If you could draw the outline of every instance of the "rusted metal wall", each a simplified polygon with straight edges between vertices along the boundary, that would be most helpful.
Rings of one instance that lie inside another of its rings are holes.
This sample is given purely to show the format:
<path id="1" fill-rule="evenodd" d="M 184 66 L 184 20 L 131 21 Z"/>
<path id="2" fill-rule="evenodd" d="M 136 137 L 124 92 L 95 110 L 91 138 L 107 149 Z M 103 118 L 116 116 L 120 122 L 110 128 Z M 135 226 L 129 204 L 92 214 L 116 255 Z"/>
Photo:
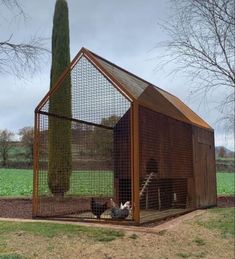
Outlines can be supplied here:
<path id="1" fill-rule="evenodd" d="M 153 159 L 156 161 L 158 169 L 158 178 L 193 177 L 192 157 L 192 150 L 191 125 L 185 124 L 161 114 L 157 113 L 142 107 L 140 109 L 140 146 L 141 168 L 140 172 L 142 177 L 146 176 L 148 160 Z"/>
<path id="2" fill-rule="evenodd" d="M 153 172 L 153 176 L 149 184 L 140 197 L 141 209 L 146 209 L 165 210 L 181 208 L 186 209 L 193 207 L 194 191 L 193 168 L 192 132 L 192 128 L 191 125 L 181 122 L 143 107 L 140 106 L 140 182 L 140 193 L 151 172 Z"/>
<path id="3" fill-rule="evenodd" d="M 193 126 L 193 138 L 194 160 L 194 167 L 195 189 L 196 193 L 195 194 L 195 202 L 197 208 L 204 207 L 212 206 L 216 205 L 216 177 L 215 156 L 214 135 L 213 131 L 200 128 Z"/>
<path id="4" fill-rule="evenodd" d="M 131 178 L 131 121 L 130 123 L 131 115 L 131 110 L 128 110 L 125 115 L 121 118 L 115 126 L 113 132 L 113 147 L 114 169 L 115 196 L 115 199 L 118 204 L 123 203 L 127 201 L 131 201 L 131 185 L 132 187 Z"/>

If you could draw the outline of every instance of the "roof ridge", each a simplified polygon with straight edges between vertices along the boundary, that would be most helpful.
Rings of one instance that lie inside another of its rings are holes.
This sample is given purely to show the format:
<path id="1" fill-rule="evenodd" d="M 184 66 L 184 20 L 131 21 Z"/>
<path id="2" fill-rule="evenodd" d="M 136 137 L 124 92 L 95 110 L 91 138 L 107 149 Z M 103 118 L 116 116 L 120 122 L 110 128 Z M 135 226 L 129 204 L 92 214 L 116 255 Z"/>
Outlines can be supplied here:
<path id="1" fill-rule="evenodd" d="M 146 80 L 125 69 L 106 59 L 91 51 L 89 49 L 83 48 L 84 49 L 89 52 L 93 55 L 106 62 L 113 66 L 114 66 L 119 69 L 128 74 L 152 86 L 155 87 L 155 88 L 165 92 L 168 94 L 173 96 L 175 97 L 177 97 L 164 89 L 161 88 Z"/>
<path id="2" fill-rule="evenodd" d="M 147 88 L 146 87 L 151 87 L 157 92 L 165 98 L 169 103 L 169 104 L 173 104 L 174 108 L 182 114 L 187 120 L 190 124 L 209 129 L 212 129 L 210 125 L 195 112 L 178 97 L 163 89 L 138 76 L 119 66 L 102 57 L 86 48 L 82 48 L 84 53 L 85 53 L 95 60 L 99 63 L 101 63 L 103 68 L 104 68 L 102 62 L 103 62 L 105 66 L 110 66 L 115 72 L 115 68 L 120 73 L 124 73 L 127 77 L 138 80 L 140 82 L 136 81 L 137 86 L 138 85 L 142 83 L 142 84 L 146 84 L 146 85 L 144 89 L 139 89 L 139 93 L 140 95 L 138 97 L 138 88 L 137 88 L 136 97 L 134 93 L 134 99 L 138 100 L 139 98 L 142 94 Z M 131 93 L 132 89 L 128 89 L 130 95 Z M 120 85 L 124 83 L 123 87 L 125 84 L 125 82 L 120 83 L 120 81 L 119 80 Z M 110 76 L 113 73 L 109 71 Z M 106 72 L 108 71 L 105 67 Z M 118 82 L 119 79 L 116 78 Z M 115 77 L 115 75 L 111 76 Z"/>

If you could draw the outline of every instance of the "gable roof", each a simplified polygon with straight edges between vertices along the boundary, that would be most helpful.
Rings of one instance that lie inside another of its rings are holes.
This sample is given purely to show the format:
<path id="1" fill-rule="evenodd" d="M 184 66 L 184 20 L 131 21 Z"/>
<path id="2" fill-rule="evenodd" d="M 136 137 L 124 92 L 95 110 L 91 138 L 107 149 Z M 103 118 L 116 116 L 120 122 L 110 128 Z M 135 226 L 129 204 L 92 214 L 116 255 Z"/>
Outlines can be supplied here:
<path id="1" fill-rule="evenodd" d="M 161 113 L 178 120 L 207 129 L 212 129 L 206 122 L 195 113 L 185 104 L 177 97 L 162 89 L 131 73 L 120 67 L 101 57 L 87 49 L 83 48 L 79 51 L 88 58 L 110 81 L 116 85 L 118 89 L 122 92 L 131 100 L 135 100 L 139 102 L 139 104 L 154 111 Z"/>
<path id="2" fill-rule="evenodd" d="M 81 48 L 81 49 L 75 57 L 68 68 L 64 72 L 60 77 L 54 86 L 44 97 L 40 102 L 36 108 L 35 112 L 41 111 L 46 104 L 50 96 L 55 93 L 60 86 L 67 75 L 74 67 L 78 62 L 82 56 L 86 57 L 120 92 L 128 99 L 131 101 L 137 101 L 141 105 L 152 110 L 166 115 L 177 120 L 185 122 L 189 124 L 198 126 L 206 129 L 213 130 L 206 122 L 195 113 L 185 104 L 177 97 L 139 77 L 120 67 L 101 57 L 96 54 L 85 48 Z"/>

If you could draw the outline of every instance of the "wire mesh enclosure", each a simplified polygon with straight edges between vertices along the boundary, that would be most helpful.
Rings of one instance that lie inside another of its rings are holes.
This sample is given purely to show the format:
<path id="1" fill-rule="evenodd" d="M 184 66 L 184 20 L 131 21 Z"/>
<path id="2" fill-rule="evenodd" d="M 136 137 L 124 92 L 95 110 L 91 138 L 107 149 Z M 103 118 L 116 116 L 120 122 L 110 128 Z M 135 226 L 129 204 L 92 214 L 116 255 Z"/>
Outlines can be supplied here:
<path id="1" fill-rule="evenodd" d="M 78 54 L 56 84 L 40 103 L 35 111 L 34 179 L 33 212 L 33 217 L 63 217 L 72 219 L 117 221 L 139 224 L 174 216 L 202 206 L 210 206 L 216 203 L 214 156 L 212 155 L 214 148 L 213 130 L 208 125 L 177 98 L 151 85 L 147 82 L 83 48 Z M 200 182 L 204 183 L 204 188 L 199 190 L 197 186 Z M 198 152 L 199 148 L 206 155 L 202 158 Z M 205 195 L 205 189 L 211 189 L 210 194 Z M 198 171 L 202 172 L 199 179 Z"/>
<path id="2" fill-rule="evenodd" d="M 130 157 L 124 157 L 120 145 L 126 150 L 130 149 L 130 142 L 126 141 L 126 135 L 130 130 L 130 102 L 84 57 L 82 57 L 63 80 L 63 82 L 71 76 L 71 107 L 70 118 L 66 109 L 57 109 L 52 106 L 53 100 L 62 88 L 63 84 L 51 95 L 42 107 L 38 114 L 38 126 L 37 137 L 39 145 L 38 148 L 38 201 L 37 216 L 66 216 L 82 218 L 111 218 L 111 211 L 110 198 L 114 203 L 121 204 L 131 200 L 131 192 Z M 126 162 L 119 166 L 118 160 L 119 156 L 123 157 Z M 92 210 L 92 197 L 94 202 L 93 211 Z M 66 103 L 67 99 L 58 101 Z M 126 218 L 131 219 L 131 214 Z M 123 178 L 119 178 L 118 175 L 122 176 L 123 173 Z M 56 105 L 60 108 L 60 103 Z M 114 169 L 118 167 L 118 171 Z"/>

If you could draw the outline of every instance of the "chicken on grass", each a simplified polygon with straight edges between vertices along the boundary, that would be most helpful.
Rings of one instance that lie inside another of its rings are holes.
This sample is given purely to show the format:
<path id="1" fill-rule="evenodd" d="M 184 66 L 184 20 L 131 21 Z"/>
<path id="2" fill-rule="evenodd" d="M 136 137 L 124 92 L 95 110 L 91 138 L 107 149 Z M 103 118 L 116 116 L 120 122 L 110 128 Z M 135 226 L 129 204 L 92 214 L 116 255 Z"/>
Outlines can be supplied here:
<path id="1" fill-rule="evenodd" d="M 114 219 L 126 219 L 129 215 L 131 207 L 130 209 L 130 203 L 128 200 L 123 206 L 122 202 L 120 208 L 116 206 L 114 202 L 111 199 L 111 203 L 113 206 L 111 210 L 111 218 Z"/>
<path id="2" fill-rule="evenodd" d="M 107 206 L 107 202 L 106 202 L 102 204 L 98 202 L 95 201 L 94 198 L 91 198 L 91 212 L 98 218 L 96 219 L 100 219 L 101 215 L 106 211 L 108 207 Z"/>

